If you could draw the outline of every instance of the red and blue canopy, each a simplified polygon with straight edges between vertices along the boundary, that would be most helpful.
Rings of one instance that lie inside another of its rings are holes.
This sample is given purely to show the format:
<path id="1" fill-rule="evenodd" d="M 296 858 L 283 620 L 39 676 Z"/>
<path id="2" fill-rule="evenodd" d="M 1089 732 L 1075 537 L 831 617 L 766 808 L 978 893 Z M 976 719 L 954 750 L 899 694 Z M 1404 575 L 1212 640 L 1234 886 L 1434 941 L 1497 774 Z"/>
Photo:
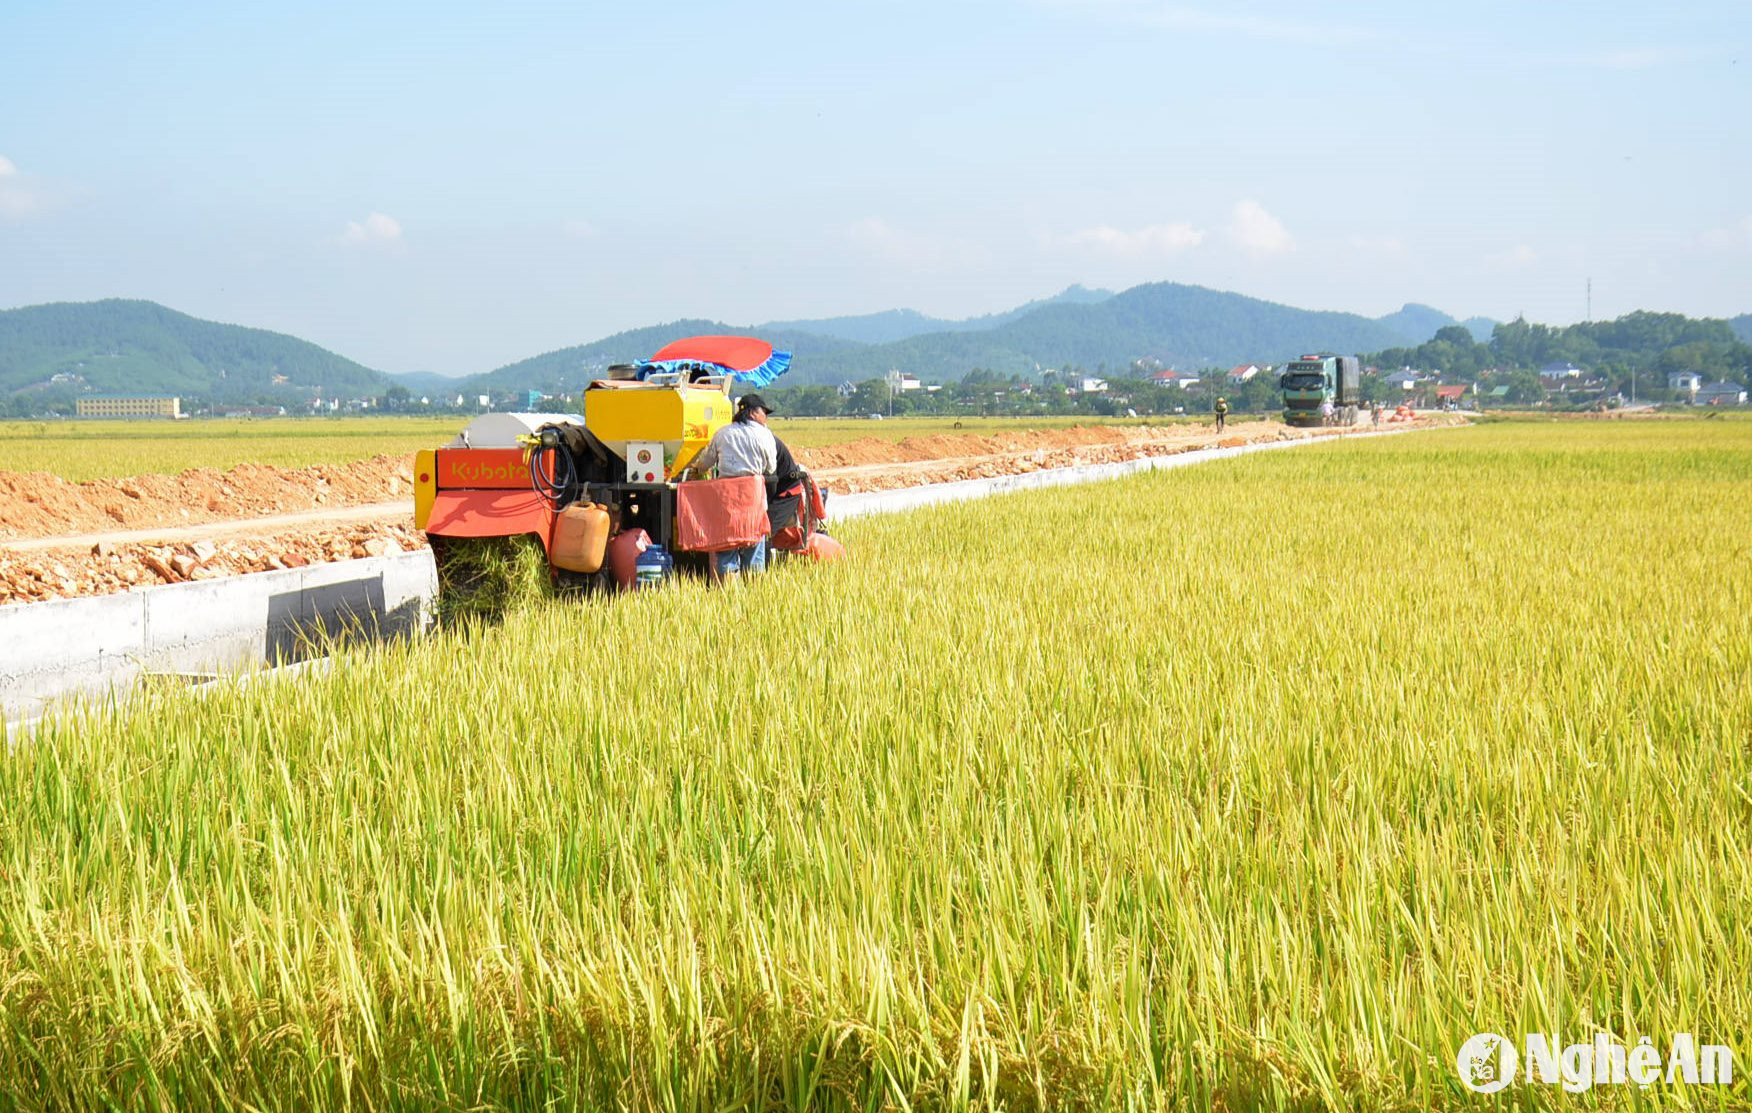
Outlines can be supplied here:
<path id="1" fill-rule="evenodd" d="M 771 344 L 753 337 L 739 336 L 699 336 L 681 339 L 666 345 L 639 366 L 639 378 L 654 374 L 689 370 L 691 365 L 704 364 L 711 365 L 754 387 L 765 387 L 789 370 L 791 353 L 774 349 Z"/>

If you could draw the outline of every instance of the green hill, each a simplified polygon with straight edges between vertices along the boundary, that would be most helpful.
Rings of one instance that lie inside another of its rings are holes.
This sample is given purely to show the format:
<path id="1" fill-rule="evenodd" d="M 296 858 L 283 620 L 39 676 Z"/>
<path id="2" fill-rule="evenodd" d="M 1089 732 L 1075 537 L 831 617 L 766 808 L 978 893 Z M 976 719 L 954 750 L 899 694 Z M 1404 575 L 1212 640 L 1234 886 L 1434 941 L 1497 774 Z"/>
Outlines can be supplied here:
<path id="1" fill-rule="evenodd" d="M 1380 323 L 1394 330 L 1401 338 L 1402 343 L 1411 345 L 1420 344 L 1430 339 L 1440 328 L 1457 323 L 1455 319 L 1447 314 L 1428 306 L 1415 303 L 1407 303 L 1398 311 L 1376 319 Z"/>
<path id="2" fill-rule="evenodd" d="M 88 303 L 58 303 L 0 311 L 0 404 L 15 412 L 36 412 L 90 394 L 174 394 L 202 402 L 297 404 L 318 396 L 346 398 L 381 394 L 390 381 L 383 375 L 308 342 L 279 333 L 201 320 L 147 301 L 107 300 Z"/>
<path id="3" fill-rule="evenodd" d="M 1746 314 L 1730 319 L 1728 323 L 1735 334 L 1742 342 L 1752 344 L 1752 314 Z"/>
<path id="4" fill-rule="evenodd" d="M 1466 329 L 1477 343 L 1489 343 L 1497 322 L 1492 319 L 1477 316 L 1460 321 L 1434 308 L 1416 303 L 1408 303 L 1400 310 L 1376 319 L 1380 323 L 1392 329 L 1400 335 L 1402 344 L 1413 346 L 1425 343 L 1433 338 L 1440 329 L 1457 324 Z"/>

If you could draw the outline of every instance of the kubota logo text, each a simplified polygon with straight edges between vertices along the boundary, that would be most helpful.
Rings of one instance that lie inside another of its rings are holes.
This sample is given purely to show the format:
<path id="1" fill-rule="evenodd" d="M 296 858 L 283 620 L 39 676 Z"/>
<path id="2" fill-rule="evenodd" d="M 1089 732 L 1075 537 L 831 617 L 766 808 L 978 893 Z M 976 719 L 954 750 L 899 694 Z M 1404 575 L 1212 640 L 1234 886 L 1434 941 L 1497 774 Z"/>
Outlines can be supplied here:
<path id="1" fill-rule="evenodd" d="M 454 465 L 454 473 L 456 477 L 467 482 L 525 480 L 529 477 L 526 469 L 519 465 L 509 464 L 492 464 L 459 462 Z"/>
<path id="2" fill-rule="evenodd" d="M 1647 1036 L 1630 1046 L 1602 1032 L 1591 1042 L 1562 1046 L 1557 1035 L 1527 1033 L 1520 1051 L 1507 1037 L 1494 1033 L 1472 1035 L 1459 1049 L 1455 1064 L 1463 1085 L 1478 1093 L 1495 1093 L 1517 1080 L 1562 1086 L 1566 1092 L 1581 1093 L 1596 1085 L 1731 1085 L 1734 1059 L 1732 1050 L 1724 1045 L 1699 1045 L 1691 1033 L 1675 1033 L 1664 1052 Z"/>
<path id="3" fill-rule="evenodd" d="M 530 482 L 530 474 L 519 449 L 474 449 L 440 453 L 437 462 L 437 485 L 440 489 L 457 488 L 498 489 L 502 490 L 527 489 Z"/>

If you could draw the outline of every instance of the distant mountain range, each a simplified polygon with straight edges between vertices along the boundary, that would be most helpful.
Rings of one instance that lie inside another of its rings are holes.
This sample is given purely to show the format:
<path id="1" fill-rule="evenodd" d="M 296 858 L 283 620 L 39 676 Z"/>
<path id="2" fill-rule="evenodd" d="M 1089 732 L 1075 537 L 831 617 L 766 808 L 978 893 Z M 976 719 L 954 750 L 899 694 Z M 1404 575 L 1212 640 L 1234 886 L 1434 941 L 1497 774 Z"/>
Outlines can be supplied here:
<path id="1" fill-rule="evenodd" d="M 1728 323 L 1738 338 L 1744 343 L 1752 344 L 1752 314 L 1746 314 L 1730 319 Z"/>
<path id="2" fill-rule="evenodd" d="M 1115 372 L 1142 358 L 1187 368 L 1279 361 L 1304 351 L 1372 352 L 1422 343 L 1443 327 L 1459 323 L 1486 339 L 1495 323 L 1479 317 L 1460 322 L 1433 308 L 1413 304 L 1380 318 L 1304 310 L 1232 293 L 1173 283 L 1153 283 L 1116 293 L 1077 286 L 1005 312 L 958 320 L 932 318 L 910 309 L 848 317 L 770 322 L 751 327 L 704 320 L 684 320 L 632 330 L 459 379 L 422 372 L 389 376 L 290 335 L 196 319 L 150 302 L 115 300 L 35 306 L 0 312 L 0 411 L 38 412 L 84 393 L 172 393 L 214 402 L 275 401 L 290 405 L 314 398 L 377 396 L 398 383 L 417 396 L 521 391 L 572 392 L 608 364 L 641 359 L 675 338 L 702 333 L 754 333 L 795 355 L 786 385 L 856 381 L 899 369 L 930 379 L 952 380 L 977 367 L 1010 374 L 1071 365 Z M 1744 336 L 1752 329 L 1750 314 L 1734 323 Z"/>
<path id="3" fill-rule="evenodd" d="M 1480 317 L 1463 322 L 1428 306 L 1410 305 L 1377 320 L 1354 314 L 1303 310 L 1227 292 L 1171 283 L 1154 283 L 1116 293 L 1075 287 L 1008 312 L 954 322 L 931 318 L 910 310 L 818 320 L 779 321 L 746 328 L 709 320 L 686 320 L 621 333 L 587 344 L 542 354 L 457 383 L 464 393 L 527 389 L 574 390 L 591 374 L 608 364 L 639 359 L 676 338 L 703 333 L 750 332 L 794 353 L 786 385 L 859 381 L 899 369 L 930 379 L 953 380 L 975 367 L 1006 373 L 1028 373 L 1068 365 L 1114 370 L 1144 358 L 1184 367 L 1229 366 L 1247 361 L 1276 362 L 1305 351 L 1371 352 L 1423 343 L 1442 327 L 1460 323 L 1485 340 L 1496 323 Z"/>

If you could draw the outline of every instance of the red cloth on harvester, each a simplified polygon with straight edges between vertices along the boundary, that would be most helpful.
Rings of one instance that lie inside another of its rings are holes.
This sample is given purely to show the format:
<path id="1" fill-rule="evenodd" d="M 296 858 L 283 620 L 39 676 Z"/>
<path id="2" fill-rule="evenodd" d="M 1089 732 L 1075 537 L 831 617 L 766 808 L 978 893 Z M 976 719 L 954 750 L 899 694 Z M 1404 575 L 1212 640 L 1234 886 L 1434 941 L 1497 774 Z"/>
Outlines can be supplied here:
<path id="1" fill-rule="evenodd" d="M 764 476 L 749 475 L 703 481 L 682 482 L 677 488 L 677 548 L 686 551 L 718 552 L 751 546 L 767 535 L 769 528 Z"/>
<path id="2" fill-rule="evenodd" d="M 817 562 L 832 562 L 844 557 L 845 549 L 839 541 L 823 533 L 814 533 L 808 540 L 806 550 Z"/>

